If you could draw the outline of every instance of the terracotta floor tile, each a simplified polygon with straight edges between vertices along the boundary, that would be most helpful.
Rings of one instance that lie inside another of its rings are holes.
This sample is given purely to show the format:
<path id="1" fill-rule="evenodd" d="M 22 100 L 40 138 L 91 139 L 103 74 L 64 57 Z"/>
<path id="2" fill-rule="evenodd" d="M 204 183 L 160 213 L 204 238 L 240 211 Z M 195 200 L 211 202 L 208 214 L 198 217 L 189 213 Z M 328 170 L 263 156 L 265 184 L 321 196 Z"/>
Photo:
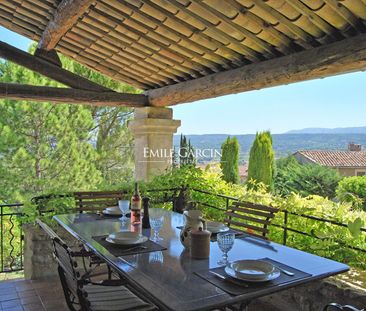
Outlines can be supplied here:
<path id="1" fill-rule="evenodd" d="M 21 292 L 18 293 L 19 298 L 24 298 L 33 296 L 37 296 L 37 295 L 36 291 L 32 289 L 32 290 L 25 291 Z"/>
<path id="2" fill-rule="evenodd" d="M 14 307 L 6 308 L 2 309 L 2 311 L 23 311 L 25 310 L 21 307 L 23 306 L 18 306 Z"/>
<path id="3" fill-rule="evenodd" d="M 34 304 L 30 304 L 23 306 L 24 311 L 43 311 L 45 310 L 42 304 L 40 303 L 32 303 Z"/>
<path id="4" fill-rule="evenodd" d="M 5 309 L 3 308 L 8 308 L 18 306 L 22 305 L 21 304 L 21 303 L 20 299 L 15 299 L 6 301 L 0 303 L 2 308 Z"/>
<path id="5" fill-rule="evenodd" d="M 19 298 L 17 294 L 18 293 L 10 293 L 12 294 L 8 294 L 0 295 L 0 302 L 2 302 L 15 299 Z"/>
<path id="6" fill-rule="evenodd" d="M 40 298 L 36 295 L 32 295 L 34 296 L 25 297 L 20 299 L 22 305 L 25 305 L 33 303 L 39 303 L 41 302 Z"/>

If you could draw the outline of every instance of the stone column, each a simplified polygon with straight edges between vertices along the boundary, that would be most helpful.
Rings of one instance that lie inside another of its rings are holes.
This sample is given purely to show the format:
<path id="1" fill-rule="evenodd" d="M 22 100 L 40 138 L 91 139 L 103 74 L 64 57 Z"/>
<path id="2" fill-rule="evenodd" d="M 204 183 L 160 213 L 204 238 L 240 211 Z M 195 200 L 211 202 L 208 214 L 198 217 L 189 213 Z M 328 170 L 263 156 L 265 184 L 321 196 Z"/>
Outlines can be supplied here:
<path id="1" fill-rule="evenodd" d="M 177 130 L 181 123 L 180 120 L 172 120 L 173 115 L 172 108 L 154 107 L 135 108 L 135 119 L 129 122 L 129 127 L 134 137 L 135 147 L 135 178 L 139 181 L 148 181 L 154 176 L 163 173 L 171 167 L 172 161 L 173 139 L 173 135 Z"/>

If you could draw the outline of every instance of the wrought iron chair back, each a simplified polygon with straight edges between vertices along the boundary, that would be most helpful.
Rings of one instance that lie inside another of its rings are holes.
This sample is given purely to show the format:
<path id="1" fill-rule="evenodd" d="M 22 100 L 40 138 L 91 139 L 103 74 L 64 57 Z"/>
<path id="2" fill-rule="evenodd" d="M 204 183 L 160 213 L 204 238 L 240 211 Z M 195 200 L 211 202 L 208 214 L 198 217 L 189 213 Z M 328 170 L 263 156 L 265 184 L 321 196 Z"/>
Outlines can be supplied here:
<path id="1" fill-rule="evenodd" d="M 278 209 L 273 207 L 259 204 L 255 204 L 250 202 L 240 201 L 242 202 L 234 202 L 233 205 L 229 206 L 225 214 L 226 218 L 225 220 L 228 226 L 233 228 L 247 233 L 260 238 L 267 239 L 267 235 L 269 231 L 268 227 L 275 215 Z"/>
<path id="2" fill-rule="evenodd" d="M 335 303 L 330 303 L 324 307 L 323 311 L 333 311 L 337 310 L 348 311 L 365 311 L 365 309 L 360 310 L 350 305 L 342 305 Z"/>
<path id="3" fill-rule="evenodd" d="M 93 192 L 74 192 L 74 196 L 77 209 L 81 212 L 88 211 L 101 211 L 108 207 L 118 206 L 118 200 L 128 199 L 126 193 L 121 191 L 95 191 Z"/>
<path id="4" fill-rule="evenodd" d="M 54 256 L 58 265 L 58 271 L 61 283 L 66 301 L 68 306 L 70 310 L 74 311 L 76 306 L 80 304 L 79 301 L 79 294 L 78 283 L 82 281 L 83 278 L 78 270 L 77 271 L 78 266 L 77 262 L 74 257 L 74 253 L 58 235 L 48 225 L 41 221 L 42 220 L 37 219 L 36 221 L 39 226 L 48 234 L 53 244 L 53 248 Z"/>

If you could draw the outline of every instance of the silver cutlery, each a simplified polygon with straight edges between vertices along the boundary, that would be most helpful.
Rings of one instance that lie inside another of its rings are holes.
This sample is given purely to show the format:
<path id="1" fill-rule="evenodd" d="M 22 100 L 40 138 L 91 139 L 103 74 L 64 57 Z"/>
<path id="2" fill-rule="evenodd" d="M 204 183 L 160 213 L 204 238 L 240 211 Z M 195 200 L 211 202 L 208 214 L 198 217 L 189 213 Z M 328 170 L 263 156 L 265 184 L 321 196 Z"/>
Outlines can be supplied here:
<path id="1" fill-rule="evenodd" d="M 123 250 L 127 252 L 130 251 L 139 249 L 144 250 L 142 249 L 147 249 L 147 247 L 146 246 L 142 246 L 141 245 L 133 247 L 129 248 Z"/>
<path id="2" fill-rule="evenodd" d="M 215 276 L 220 279 L 225 281 L 230 282 L 239 286 L 246 287 L 248 287 L 248 285 L 242 282 L 238 281 L 235 280 L 225 276 L 213 271 L 209 270 L 209 273 L 213 274 Z"/>
<path id="3" fill-rule="evenodd" d="M 282 268 L 278 266 L 274 265 L 275 269 L 276 268 L 285 274 L 289 276 L 293 276 L 296 274 L 294 273 L 289 271 Z"/>

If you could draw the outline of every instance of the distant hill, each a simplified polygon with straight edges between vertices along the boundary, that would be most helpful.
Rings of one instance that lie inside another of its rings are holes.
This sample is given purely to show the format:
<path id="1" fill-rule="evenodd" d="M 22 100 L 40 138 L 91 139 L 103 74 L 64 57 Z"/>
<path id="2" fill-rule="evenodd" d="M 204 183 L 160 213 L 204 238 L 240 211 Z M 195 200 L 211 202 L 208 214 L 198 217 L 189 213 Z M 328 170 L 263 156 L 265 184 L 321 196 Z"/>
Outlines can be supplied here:
<path id="1" fill-rule="evenodd" d="M 366 149 L 366 134 L 327 134 L 305 134 L 299 133 L 297 134 L 273 134 L 273 142 L 276 158 L 286 156 L 295 152 L 298 150 L 310 149 L 325 150 L 343 150 L 347 149 L 348 143 L 353 142 L 361 144 Z M 186 135 L 196 149 L 215 149 L 220 150 L 221 145 L 228 135 L 224 134 L 208 134 L 204 135 Z M 241 163 L 247 161 L 249 156 L 249 151 L 255 136 L 254 134 L 248 134 L 244 135 L 230 135 L 237 137 L 241 148 L 241 156 L 240 154 Z M 179 147 L 179 135 L 174 135 L 174 145 Z M 207 161 L 211 161 L 212 159 L 206 157 L 205 159 L 199 159 L 199 162 Z"/>
<path id="2" fill-rule="evenodd" d="M 336 128 L 308 128 L 296 130 L 292 130 L 285 133 L 288 134 L 366 134 L 366 126 L 362 126 L 364 127 L 356 127 Z"/>

